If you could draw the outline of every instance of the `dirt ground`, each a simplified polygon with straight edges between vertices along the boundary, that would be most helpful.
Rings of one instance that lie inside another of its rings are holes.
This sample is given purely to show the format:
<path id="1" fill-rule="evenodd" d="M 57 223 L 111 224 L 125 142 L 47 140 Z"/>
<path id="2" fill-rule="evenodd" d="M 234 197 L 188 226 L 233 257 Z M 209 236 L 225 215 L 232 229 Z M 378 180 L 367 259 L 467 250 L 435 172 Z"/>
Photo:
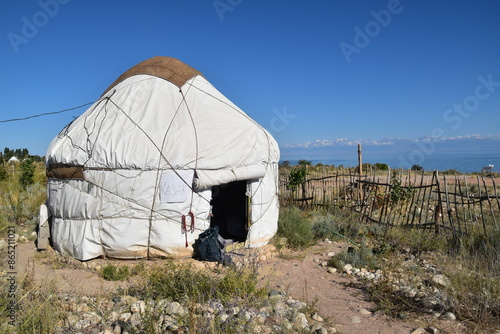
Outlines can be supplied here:
<path id="1" fill-rule="evenodd" d="M 318 264 L 328 259 L 327 252 L 340 252 L 348 245 L 337 243 L 327 243 L 323 242 L 304 251 L 289 252 L 284 256 L 278 256 L 271 245 L 266 252 L 260 252 L 266 256 L 260 256 L 260 279 L 262 283 L 286 293 L 294 298 L 310 304 L 324 318 L 326 323 L 333 327 L 340 333 L 346 334 L 363 333 L 378 333 L 389 334 L 410 333 L 418 327 L 428 328 L 432 326 L 438 329 L 440 333 L 465 333 L 464 327 L 457 321 L 438 320 L 430 315 L 407 318 L 403 320 L 387 316 L 376 310 L 376 305 L 369 301 L 369 297 L 362 289 L 353 287 L 348 283 L 357 282 L 355 278 L 344 276 L 339 273 L 328 273 L 326 269 Z M 37 252 L 33 243 L 18 244 L 16 268 L 19 277 L 31 272 L 39 283 L 51 280 L 56 281 L 60 291 L 74 295 L 100 295 L 107 292 L 111 293 L 119 287 L 125 287 L 127 283 L 106 281 L 100 277 L 95 269 L 84 268 L 115 261 L 123 263 L 121 260 L 99 259 L 82 264 L 75 260 L 60 269 L 54 269 L 55 265 L 51 261 L 57 254 L 45 254 Z M 184 259 L 191 262 L 204 265 L 197 261 Z"/>

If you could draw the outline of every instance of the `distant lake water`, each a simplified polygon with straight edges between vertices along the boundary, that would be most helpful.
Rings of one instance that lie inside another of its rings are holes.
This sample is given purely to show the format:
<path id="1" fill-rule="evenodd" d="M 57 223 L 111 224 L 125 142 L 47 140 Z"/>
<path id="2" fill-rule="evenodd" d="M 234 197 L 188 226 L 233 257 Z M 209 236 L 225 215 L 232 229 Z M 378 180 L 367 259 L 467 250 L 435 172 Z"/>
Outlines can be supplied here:
<path id="1" fill-rule="evenodd" d="M 384 163 L 388 165 L 393 169 L 403 168 L 407 169 L 416 164 L 421 166 L 426 170 L 436 170 L 443 171 L 451 169 L 455 169 L 465 173 L 480 172 L 482 168 L 490 165 L 494 165 L 493 172 L 500 172 L 500 150 L 496 151 L 488 150 L 489 151 L 474 150 L 476 151 L 460 152 L 453 151 L 447 152 L 434 152 L 428 155 L 404 152 L 381 152 L 377 153 L 371 152 L 363 153 L 363 163 L 368 163 L 372 164 L 379 163 Z M 349 167 L 357 166 L 357 155 L 343 153 L 332 156 L 306 156 L 299 158 L 311 161 L 313 165 L 320 163 L 327 165 L 331 165 Z M 292 165 L 297 164 L 298 160 L 296 157 L 290 158 L 283 156 L 280 162 L 289 161 Z"/>

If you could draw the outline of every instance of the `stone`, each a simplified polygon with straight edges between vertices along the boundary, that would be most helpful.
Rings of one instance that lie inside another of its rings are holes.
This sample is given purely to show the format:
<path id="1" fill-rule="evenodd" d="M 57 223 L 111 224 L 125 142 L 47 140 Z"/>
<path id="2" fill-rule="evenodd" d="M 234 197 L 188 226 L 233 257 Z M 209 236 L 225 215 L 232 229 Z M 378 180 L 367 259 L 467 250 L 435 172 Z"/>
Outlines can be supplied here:
<path id="1" fill-rule="evenodd" d="M 267 326 L 263 325 L 264 326 L 260 326 L 260 333 L 263 334 L 271 334 L 272 332 L 271 328 Z"/>
<path id="2" fill-rule="evenodd" d="M 350 322 L 353 324 L 359 323 L 361 322 L 361 318 L 360 318 L 357 316 L 351 316 L 350 318 Z"/>
<path id="3" fill-rule="evenodd" d="M 368 316 L 372 314 L 372 312 L 364 308 L 362 309 L 360 309 L 359 312 L 361 315 Z"/>
<path id="4" fill-rule="evenodd" d="M 278 301 L 274 306 L 274 312 L 276 315 L 283 316 L 285 315 L 288 309 L 288 306 L 283 302 L 282 301 Z"/>
<path id="5" fill-rule="evenodd" d="M 238 307 L 232 307 L 227 310 L 227 314 L 234 316 L 238 314 L 240 312 L 240 308 Z"/>
<path id="6" fill-rule="evenodd" d="M 271 326 L 279 325 L 279 324 L 283 323 L 284 319 L 282 316 L 278 315 L 271 315 L 273 316 L 268 316 L 265 321 L 265 324 Z"/>
<path id="7" fill-rule="evenodd" d="M 444 317 L 444 319 L 448 320 L 452 320 L 452 321 L 456 320 L 456 317 L 454 313 L 450 312 L 446 312 L 443 317 Z"/>
<path id="8" fill-rule="evenodd" d="M 208 302 L 208 306 L 213 309 L 213 313 L 219 313 L 223 311 L 224 309 L 224 305 L 218 300 L 212 300 Z"/>
<path id="9" fill-rule="evenodd" d="M 167 314 L 174 315 L 183 315 L 187 313 L 187 312 L 183 306 L 180 303 L 176 302 L 171 302 L 166 306 L 165 311 Z"/>
<path id="10" fill-rule="evenodd" d="M 328 268 L 327 272 L 330 273 L 336 273 L 337 271 L 337 269 L 335 268 L 329 267 L 331 268 Z"/>
<path id="11" fill-rule="evenodd" d="M 306 303 L 292 299 L 288 299 L 290 300 L 287 300 L 286 304 L 290 307 L 297 309 L 301 309 L 306 307 L 307 305 Z"/>
<path id="12" fill-rule="evenodd" d="M 444 276 L 446 275 L 437 274 L 437 275 L 432 276 L 431 281 L 433 284 L 439 287 L 444 288 L 448 287 L 451 283 L 448 277 Z"/>
<path id="13" fill-rule="evenodd" d="M 327 267 L 328 266 L 328 262 L 325 261 L 321 263 L 320 266 L 323 267 Z"/>
<path id="14" fill-rule="evenodd" d="M 162 322 L 162 326 L 165 328 L 171 328 L 171 327 L 176 325 L 176 319 L 175 319 L 169 315 L 163 315 L 161 318 Z"/>
<path id="15" fill-rule="evenodd" d="M 293 316 L 293 321 L 294 325 L 301 329 L 304 329 L 308 327 L 309 325 L 306 315 L 304 313 L 298 312 L 300 313 L 295 314 L 294 318 Z"/>
<path id="16" fill-rule="evenodd" d="M 325 328 L 318 324 L 311 326 L 311 332 L 315 333 L 316 334 L 328 334 L 328 332 Z"/>
<path id="17" fill-rule="evenodd" d="M 82 314 L 82 318 L 85 320 L 88 320 L 90 323 L 91 324 L 99 323 L 101 321 L 102 317 L 100 316 L 95 312 L 86 312 Z"/>
<path id="18" fill-rule="evenodd" d="M 141 317 L 139 313 L 134 313 L 130 318 L 130 322 L 133 327 L 138 327 L 141 323 Z"/>
<path id="19" fill-rule="evenodd" d="M 117 323 L 114 327 L 113 332 L 115 334 L 120 334 L 122 333 L 122 329 L 120 325 L 118 324 Z"/>
<path id="20" fill-rule="evenodd" d="M 218 318 L 221 322 L 222 323 L 226 322 L 229 317 L 229 315 L 227 314 L 221 314 Z"/>
<path id="21" fill-rule="evenodd" d="M 405 293 L 406 296 L 410 298 L 414 298 L 416 296 L 417 292 L 415 289 L 410 289 L 412 288 L 408 289 Z"/>
<path id="22" fill-rule="evenodd" d="M 343 271 L 344 272 L 347 274 L 351 274 L 351 272 L 352 268 L 353 268 L 351 264 L 346 264 L 345 266 L 344 264 Z"/>
<path id="23" fill-rule="evenodd" d="M 318 322 L 322 322 L 325 320 L 317 313 L 313 313 L 315 314 L 312 314 L 311 318 L 316 321 Z"/>
<path id="24" fill-rule="evenodd" d="M 238 312 L 237 317 L 240 319 L 244 319 L 242 320 L 248 321 L 252 318 L 253 314 L 252 313 L 245 310 L 240 310 L 242 311 Z"/>
<path id="25" fill-rule="evenodd" d="M 416 329 L 411 332 L 411 334 L 427 334 L 427 332 L 424 328 L 420 327 Z"/>
<path id="26" fill-rule="evenodd" d="M 435 327 L 431 326 L 427 328 L 426 327 L 426 331 L 431 334 L 436 334 L 440 331 Z"/>
<path id="27" fill-rule="evenodd" d="M 266 319 L 267 317 L 266 315 L 262 313 L 258 313 L 255 317 L 255 321 L 259 324 L 261 325 L 265 324 Z"/>
<path id="28" fill-rule="evenodd" d="M 79 319 L 76 315 L 70 314 L 67 318 L 67 322 L 70 326 L 74 326 L 78 321 Z"/>
<path id="29" fill-rule="evenodd" d="M 332 257 L 336 255 L 336 253 L 334 252 L 331 252 L 327 253 L 328 258 L 329 257 Z"/>
<path id="30" fill-rule="evenodd" d="M 124 322 L 128 322 L 130 319 L 132 315 L 130 312 L 126 312 L 121 314 L 120 314 L 118 318 L 120 320 Z"/>
<path id="31" fill-rule="evenodd" d="M 117 320 L 119 315 L 118 314 L 117 312 L 113 311 L 108 315 L 107 321 L 113 322 Z"/>
<path id="32" fill-rule="evenodd" d="M 269 292 L 269 296 L 280 296 L 285 294 L 281 291 L 275 290 L 277 289 L 273 289 Z"/>
<path id="33" fill-rule="evenodd" d="M 103 329 L 103 334 L 114 334 L 113 332 L 113 328 L 112 326 L 108 324 L 109 325 L 105 325 Z"/>
<path id="34" fill-rule="evenodd" d="M 130 307 L 130 311 L 134 314 L 136 313 L 143 314 L 145 313 L 146 307 L 145 302 L 141 300 L 135 303 L 132 303 Z"/>

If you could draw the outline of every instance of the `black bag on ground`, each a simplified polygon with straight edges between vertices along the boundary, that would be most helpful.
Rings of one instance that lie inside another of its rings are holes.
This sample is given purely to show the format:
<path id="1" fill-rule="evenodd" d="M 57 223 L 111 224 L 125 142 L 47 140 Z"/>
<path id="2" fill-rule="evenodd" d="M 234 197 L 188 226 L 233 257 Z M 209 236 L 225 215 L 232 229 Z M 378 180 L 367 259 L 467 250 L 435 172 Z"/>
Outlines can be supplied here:
<path id="1" fill-rule="evenodd" d="M 219 226 L 213 226 L 198 235 L 200 236 L 196 239 L 193 245 L 193 257 L 199 260 L 208 261 L 221 261 L 223 257 L 222 248 L 223 250 L 224 246 L 218 239 L 219 231 Z"/>

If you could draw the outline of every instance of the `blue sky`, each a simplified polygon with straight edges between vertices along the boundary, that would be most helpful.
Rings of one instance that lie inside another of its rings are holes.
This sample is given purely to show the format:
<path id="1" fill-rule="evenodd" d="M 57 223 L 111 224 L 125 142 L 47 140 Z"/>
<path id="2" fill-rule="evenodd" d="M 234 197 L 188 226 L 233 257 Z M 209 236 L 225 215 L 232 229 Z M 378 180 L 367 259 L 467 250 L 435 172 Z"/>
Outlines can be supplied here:
<path id="1" fill-rule="evenodd" d="M 492 0 L 469 1 L 393 0 L 388 1 L 316 0 L 309 1 L 235 0 L 206 1 L 196 0 L 151 1 L 5 0 L 0 3 L 0 56 L 2 67 L 0 86 L 0 121 L 66 109 L 96 100 L 119 75 L 137 63 L 157 55 L 175 57 L 200 71 L 220 91 L 273 134 L 282 147 L 316 141 L 334 141 L 339 138 L 354 140 L 380 140 L 384 138 L 416 138 L 428 136 L 454 137 L 458 136 L 500 134 L 500 2 Z M 0 123 L 0 147 L 28 148 L 32 154 L 44 155 L 52 138 L 75 117 L 84 113 L 84 109 L 17 122 Z"/>

